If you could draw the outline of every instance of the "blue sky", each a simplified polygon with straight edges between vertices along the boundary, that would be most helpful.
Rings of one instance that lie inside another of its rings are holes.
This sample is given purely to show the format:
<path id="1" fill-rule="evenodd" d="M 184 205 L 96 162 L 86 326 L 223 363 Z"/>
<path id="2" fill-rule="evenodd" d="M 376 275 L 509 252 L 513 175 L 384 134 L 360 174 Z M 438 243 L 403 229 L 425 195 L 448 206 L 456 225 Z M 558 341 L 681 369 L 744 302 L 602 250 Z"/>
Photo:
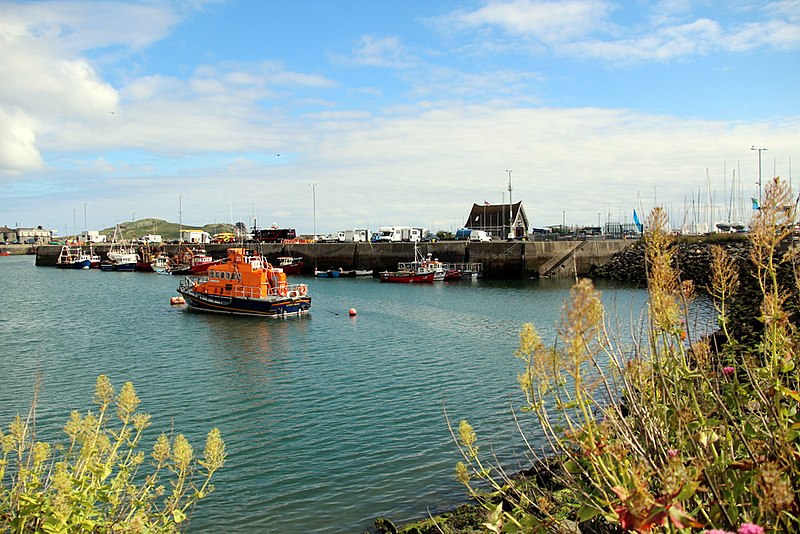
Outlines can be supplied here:
<path id="1" fill-rule="evenodd" d="M 758 196 L 758 153 L 750 147 L 762 147 L 762 183 L 774 175 L 793 180 L 791 162 L 800 142 L 800 1 L 645 1 L 427 0 L 100 1 L 0 2 L 0 188 L 3 198 L 0 225 L 45 226 L 64 234 L 146 217 L 179 220 L 189 225 L 243 220 L 326 233 L 347 228 L 407 225 L 449 230 L 462 226 L 473 203 L 507 203 L 510 169 L 514 201 L 522 200 L 532 225 L 596 224 L 598 220 L 630 222 L 633 208 L 647 212 L 655 203 L 669 208 L 673 224 L 749 218 L 749 197 Z"/>

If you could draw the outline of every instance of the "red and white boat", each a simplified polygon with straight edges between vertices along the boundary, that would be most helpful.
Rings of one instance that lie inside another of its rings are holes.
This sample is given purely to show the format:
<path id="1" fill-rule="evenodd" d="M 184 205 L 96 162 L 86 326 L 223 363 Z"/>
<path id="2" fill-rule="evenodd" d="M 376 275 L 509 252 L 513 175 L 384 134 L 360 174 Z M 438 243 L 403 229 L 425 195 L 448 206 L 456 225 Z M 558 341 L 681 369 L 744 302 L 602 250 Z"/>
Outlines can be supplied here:
<path id="1" fill-rule="evenodd" d="M 285 257 L 278 257 L 278 267 L 282 269 L 286 274 L 300 274 L 303 266 L 303 257 L 295 257 L 287 256 Z"/>
<path id="2" fill-rule="evenodd" d="M 399 262 L 397 271 L 386 271 L 379 273 L 381 282 L 394 283 L 431 283 L 441 274 L 441 280 L 444 276 L 444 272 L 441 268 L 441 263 L 430 260 L 430 254 L 427 258 L 423 259 L 418 252 L 415 243 L 414 250 L 415 256 L 415 260 L 411 262 Z"/>
<path id="3" fill-rule="evenodd" d="M 197 275 L 207 273 L 209 268 L 216 265 L 226 262 L 226 258 L 215 260 L 212 256 L 208 255 L 204 249 L 199 249 L 193 250 L 187 248 L 175 256 L 172 261 L 172 265 L 168 268 L 169 274 L 184 275 Z"/>

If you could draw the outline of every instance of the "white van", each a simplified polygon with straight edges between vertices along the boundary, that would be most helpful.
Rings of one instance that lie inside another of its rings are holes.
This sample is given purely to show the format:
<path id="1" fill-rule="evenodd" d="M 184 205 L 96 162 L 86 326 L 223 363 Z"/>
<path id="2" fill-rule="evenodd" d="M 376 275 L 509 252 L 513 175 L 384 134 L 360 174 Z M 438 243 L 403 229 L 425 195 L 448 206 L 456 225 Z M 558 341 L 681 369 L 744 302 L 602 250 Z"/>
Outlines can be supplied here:
<path id="1" fill-rule="evenodd" d="M 491 237 L 485 231 L 481 230 L 471 230 L 469 240 L 472 242 L 487 242 L 491 241 Z"/>

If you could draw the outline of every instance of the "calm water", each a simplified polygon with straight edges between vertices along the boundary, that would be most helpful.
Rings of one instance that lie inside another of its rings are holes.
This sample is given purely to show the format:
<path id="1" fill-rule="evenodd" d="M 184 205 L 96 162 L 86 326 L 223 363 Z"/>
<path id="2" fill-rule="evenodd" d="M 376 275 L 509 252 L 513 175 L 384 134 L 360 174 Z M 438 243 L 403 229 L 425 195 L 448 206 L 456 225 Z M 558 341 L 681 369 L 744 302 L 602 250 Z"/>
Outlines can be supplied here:
<path id="1" fill-rule="evenodd" d="M 483 281 L 421 286 L 384 284 L 372 279 L 306 279 L 314 300 L 310 316 L 285 320 L 207 315 L 168 305 L 180 279 L 152 274 L 62 270 L 35 266 L 33 257 L 0 257 L 0 341 L 0 421 L 4 426 L 15 413 L 27 413 L 35 374 L 40 370 L 44 383 L 39 409 L 39 431 L 56 440 L 71 410 L 90 410 L 96 376 L 107 373 L 116 387 L 132 380 L 142 400 L 141 410 L 153 413 L 152 439 L 163 430 L 184 433 L 200 452 L 208 429 L 220 427 L 230 456 L 215 482 L 217 490 L 199 506 L 192 520 L 192 531 L 261 532 L 364 532 L 379 515 L 401 522 L 466 500 L 465 490 L 453 480 L 453 466 L 460 458 L 448 432 L 444 409 L 455 423 L 466 417 L 474 425 L 486 452 L 492 449 L 508 467 L 522 466 L 523 453 L 510 410 L 524 401 L 515 381 L 522 364 L 513 357 L 522 323 L 534 322 L 547 343 L 553 341 L 556 322 L 570 282 L 536 281 Z M 602 287 L 603 297 L 626 317 L 642 306 L 644 293 L 638 289 Z M 347 315 L 351 306 L 359 311 L 354 319 Z"/>

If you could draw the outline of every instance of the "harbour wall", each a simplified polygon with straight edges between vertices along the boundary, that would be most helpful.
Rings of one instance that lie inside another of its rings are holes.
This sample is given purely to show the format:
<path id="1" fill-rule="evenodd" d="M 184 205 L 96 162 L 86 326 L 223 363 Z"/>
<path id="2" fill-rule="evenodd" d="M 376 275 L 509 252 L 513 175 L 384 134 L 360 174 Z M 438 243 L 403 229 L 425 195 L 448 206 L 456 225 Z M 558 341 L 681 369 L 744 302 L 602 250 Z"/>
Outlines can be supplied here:
<path id="1" fill-rule="evenodd" d="M 439 261 L 451 263 L 481 263 L 485 278 L 503 278 L 535 277 L 541 275 L 562 276 L 587 275 L 610 260 L 613 255 L 631 244 L 631 240 L 588 240 L 584 241 L 503 241 L 487 242 L 445 241 L 418 244 L 417 248 L 424 255 L 429 253 Z M 256 245 L 272 264 L 277 264 L 277 258 L 283 256 L 300 256 L 304 259 L 303 273 L 313 274 L 315 267 L 319 269 L 360 269 L 377 271 L 394 270 L 399 262 L 413 261 L 414 245 L 410 243 L 287 243 Z M 56 245 L 39 245 L 36 254 L 36 266 L 55 266 L 61 247 Z M 224 257 L 231 244 L 206 244 L 204 249 L 215 258 Z M 102 244 L 94 246 L 94 251 L 104 259 L 111 245 Z M 166 252 L 175 254 L 179 245 L 162 245 Z"/>

